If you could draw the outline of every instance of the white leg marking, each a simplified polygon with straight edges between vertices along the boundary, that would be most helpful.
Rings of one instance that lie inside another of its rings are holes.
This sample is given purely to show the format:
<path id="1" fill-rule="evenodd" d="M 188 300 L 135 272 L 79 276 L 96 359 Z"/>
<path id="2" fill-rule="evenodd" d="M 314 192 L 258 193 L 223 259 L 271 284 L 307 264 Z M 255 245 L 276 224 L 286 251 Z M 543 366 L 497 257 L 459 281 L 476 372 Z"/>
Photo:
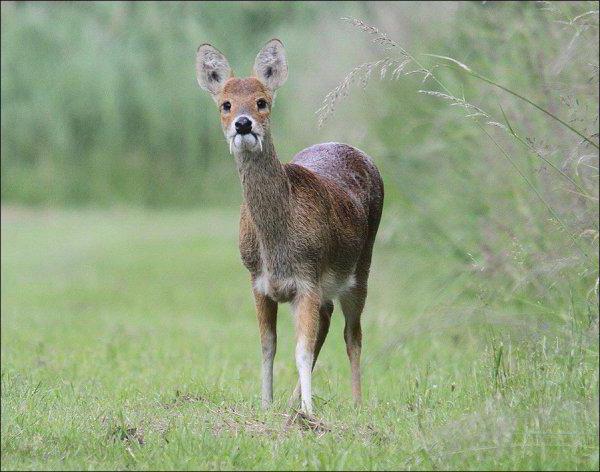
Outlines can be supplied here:
<path id="1" fill-rule="evenodd" d="M 301 402 L 303 411 L 308 414 L 312 414 L 311 380 L 312 374 L 313 353 L 308 350 L 306 341 L 302 337 L 299 338 L 296 346 L 295 355 L 297 367 L 299 374 L 301 390 Z"/>
<path id="2" fill-rule="evenodd" d="M 262 350 L 263 357 L 262 366 L 262 404 L 263 408 L 267 407 L 272 403 L 273 395 L 273 366 L 276 348 L 276 344 L 275 337 L 269 333 L 263 341 Z"/>

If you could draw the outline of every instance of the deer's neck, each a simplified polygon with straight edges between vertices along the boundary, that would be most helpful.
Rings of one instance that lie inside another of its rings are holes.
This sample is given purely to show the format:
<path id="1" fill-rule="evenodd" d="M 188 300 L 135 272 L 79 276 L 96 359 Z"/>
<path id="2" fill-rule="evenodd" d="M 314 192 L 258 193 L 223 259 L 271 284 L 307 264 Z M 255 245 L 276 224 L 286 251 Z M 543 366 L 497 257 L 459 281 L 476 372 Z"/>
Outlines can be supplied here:
<path id="1" fill-rule="evenodd" d="M 260 241 L 265 249 L 275 249 L 278 244 L 286 239 L 288 223 L 290 214 L 290 184 L 286 172 L 277 157 L 271 136 L 267 134 L 263 140 L 262 150 L 254 152 L 241 151 L 235 154 L 237 166 L 243 190 L 244 199 L 257 230 Z"/>

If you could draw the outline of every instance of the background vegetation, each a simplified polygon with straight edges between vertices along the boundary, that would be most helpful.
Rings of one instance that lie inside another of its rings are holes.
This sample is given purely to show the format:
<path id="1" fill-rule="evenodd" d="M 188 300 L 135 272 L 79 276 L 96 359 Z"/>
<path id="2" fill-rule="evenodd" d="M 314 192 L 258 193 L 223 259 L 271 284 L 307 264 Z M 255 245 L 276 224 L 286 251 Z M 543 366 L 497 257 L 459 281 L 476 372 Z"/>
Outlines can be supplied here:
<path id="1" fill-rule="evenodd" d="M 387 3 L 383 2 L 1 3 L 2 372 L 2 468 L 155 468 L 319 468 L 598 469 L 598 2 Z M 285 405 L 295 377 L 292 322 L 285 308 L 280 316 L 274 409 L 263 413 L 259 408 L 259 345 L 247 275 L 237 256 L 237 209 L 241 198 L 238 179 L 221 132 L 216 107 L 194 80 L 194 56 L 197 45 L 208 40 L 226 54 L 238 75 L 247 74 L 261 45 L 272 37 L 281 37 L 287 49 L 291 77 L 279 92 L 273 118 L 275 142 L 282 161 L 312 143 L 332 140 L 351 143 L 371 154 L 380 168 L 387 188 L 365 316 L 364 364 L 365 404 L 357 413 L 350 404 L 349 377 L 338 310 L 315 375 L 316 407 L 325 427 L 293 422 Z M 474 75 L 486 77 L 542 107 L 562 123 L 522 99 Z"/>

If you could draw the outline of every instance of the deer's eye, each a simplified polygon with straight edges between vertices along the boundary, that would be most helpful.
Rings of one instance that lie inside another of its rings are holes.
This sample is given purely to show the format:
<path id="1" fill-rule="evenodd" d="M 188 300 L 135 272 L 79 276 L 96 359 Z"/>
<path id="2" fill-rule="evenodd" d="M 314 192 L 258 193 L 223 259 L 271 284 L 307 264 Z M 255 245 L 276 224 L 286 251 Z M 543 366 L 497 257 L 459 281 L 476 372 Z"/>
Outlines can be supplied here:
<path id="1" fill-rule="evenodd" d="M 264 99 L 261 99 L 257 100 L 257 107 L 259 110 L 263 110 L 267 108 L 267 103 Z"/>
<path id="2" fill-rule="evenodd" d="M 231 108 L 231 103 L 228 101 L 227 101 L 222 104 L 222 110 L 225 112 L 229 112 Z"/>

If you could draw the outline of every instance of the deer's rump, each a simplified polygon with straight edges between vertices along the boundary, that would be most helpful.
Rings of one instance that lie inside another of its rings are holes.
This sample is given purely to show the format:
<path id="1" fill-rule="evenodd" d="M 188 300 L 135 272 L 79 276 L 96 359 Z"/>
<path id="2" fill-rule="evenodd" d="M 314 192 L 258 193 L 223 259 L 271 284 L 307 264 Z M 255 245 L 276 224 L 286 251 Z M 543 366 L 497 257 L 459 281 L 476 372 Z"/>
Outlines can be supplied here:
<path id="1" fill-rule="evenodd" d="M 292 163 L 303 167 L 332 182 L 341 190 L 361 204 L 367 218 L 369 239 L 374 239 L 378 227 L 383 205 L 383 183 L 378 170 L 368 155 L 352 146 L 340 143 L 324 143 L 314 145 L 303 150 L 293 158 Z"/>

